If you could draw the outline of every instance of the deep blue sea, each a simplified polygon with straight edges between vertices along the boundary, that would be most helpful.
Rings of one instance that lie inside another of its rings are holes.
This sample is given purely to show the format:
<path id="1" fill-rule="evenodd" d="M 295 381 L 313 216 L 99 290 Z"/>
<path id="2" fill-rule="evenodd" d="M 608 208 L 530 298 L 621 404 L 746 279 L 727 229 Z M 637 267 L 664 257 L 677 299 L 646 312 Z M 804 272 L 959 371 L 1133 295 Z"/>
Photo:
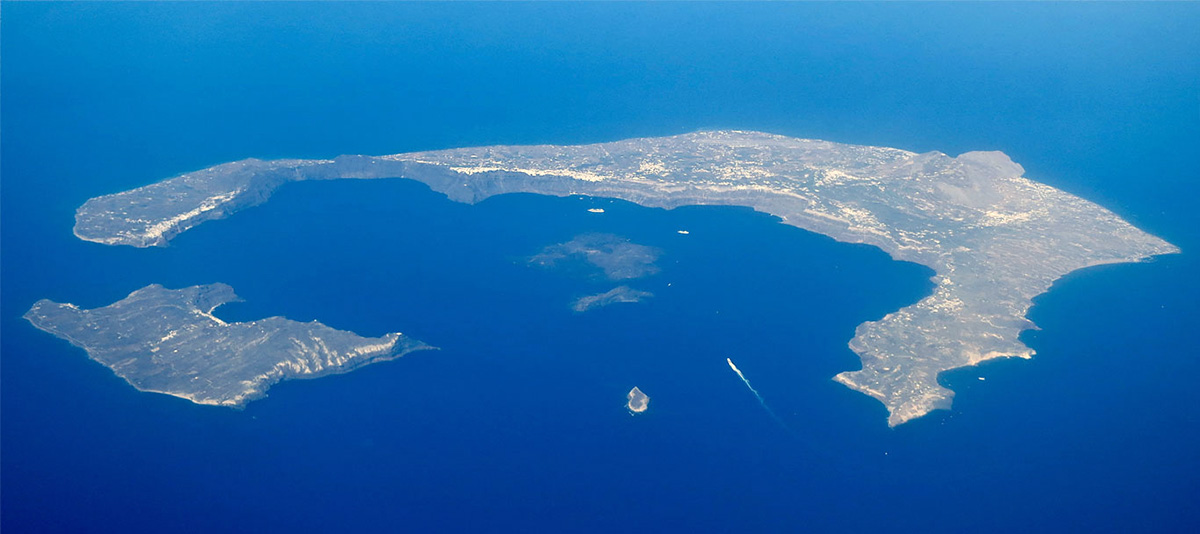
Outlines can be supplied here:
<path id="1" fill-rule="evenodd" d="M 0 30 L 0 333 L 0 528 L 15 532 L 1195 532 L 1200 530 L 1200 388 L 1200 261 L 1200 4 L 1084 4 L 32 4 L 5 2 Z M 136 249 L 84 243 L 71 235 L 74 210 L 86 200 L 234 159 L 380 154 L 491 144 L 586 143 L 683 133 L 708 128 L 733 128 L 921 151 L 1003 150 L 1027 169 L 1027 176 L 1099 203 L 1185 251 L 1150 263 L 1106 266 L 1073 273 L 1036 301 L 1030 317 L 1042 328 L 1022 335 L 1038 356 L 945 373 L 940 381 L 957 391 L 954 407 L 889 430 L 882 405 L 829 379 L 859 364 L 846 345 L 856 326 L 921 299 L 930 289 L 930 271 L 865 246 L 841 244 L 746 209 L 695 207 L 666 211 L 605 199 L 509 195 L 465 206 L 403 179 L 288 184 L 265 205 L 190 230 L 162 249 Z M 280 384 L 243 411 L 200 406 L 172 397 L 138 392 L 79 350 L 30 326 L 20 316 L 40 297 L 96 308 L 151 283 L 179 287 L 229 282 L 244 300 L 217 310 L 228 321 L 280 315 L 373 336 L 398 330 L 443 348 L 335 376 Z M 572 313 L 571 300 L 616 285 L 574 272 L 531 268 L 524 258 L 585 232 L 610 232 L 662 250 L 661 273 L 629 284 L 656 295 L 647 301 Z M 624 408 L 625 393 L 636 384 L 653 398 L 648 412 L 632 418 Z M 784 423 L 776 422 L 725 364 L 735 361 Z"/>

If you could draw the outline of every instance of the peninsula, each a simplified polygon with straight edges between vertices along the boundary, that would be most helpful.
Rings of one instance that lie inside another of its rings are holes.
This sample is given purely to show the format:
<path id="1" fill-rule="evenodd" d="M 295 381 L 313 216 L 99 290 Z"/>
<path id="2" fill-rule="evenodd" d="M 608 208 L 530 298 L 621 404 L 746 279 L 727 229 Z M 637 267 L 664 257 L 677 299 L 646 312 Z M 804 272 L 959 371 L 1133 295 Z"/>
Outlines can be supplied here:
<path id="1" fill-rule="evenodd" d="M 1032 351 L 1018 340 L 1019 332 L 1034 326 L 1025 316 L 1035 297 L 1068 272 L 1100 264 L 1140 261 L 1156 255 L 1179 252 L 1177 247 L 1136 228 L 1099 205 L 1024 177 L 1024 169 L 1001 152 L 970 152 L 954 157 L 938 152 L 920 154 L 898 149 L 850 145 L 746 131 L 708 131 L 670 137 L 638 139 L 579 146 L 490 146 L 381 156 L 344 156 L 329 160 L 243 160 L 185 174 L 140 188 L 90 199 L 76 213 L 75 234 L 82 239 L 113 245 L 163 246 L 174 236 L 201 223 L 266 201 L 274 188 L 295 180 L 405 178 L 419 181 L 457 201 L 473 203 L 495 195 L 520 192 L 559 196 L 582 195 L 623 199 L 646 206 L 668 208 L 698 204 L 747 206 L 779 217 L 783 223 L 830 236 L 839 241 L 874 245 L 898 260 L 919 263 L 935 270 L 933 294 L 882 318 L 859 325 L 848 345 L 862 360 L 862 369 L 840 373 L 835 380 L 884 403 L 893 426 L 950 405 L 954 393 L 937 382 L 939 373 L 997 358 L 1032 356 Z"/>
<path id="2" fill-rule="evenodd" d="M 139 390 L 173 395 L 200 404 L 239 407 L 266 394 L 267 388 L 284 379 L 311 378 L 347 372 L 372 363 L 394 359 L 414 351 L 435 348 L 397 332 L 378 338 L 366 338 L 315 322 L 303 323 L 275 317 L 248 322 L 227 323 L 211 314 L 219 306 L 238 299 L 231 287 L 222 283 L 173 290 L 155 284 L 138 290 L 124 299 L 106 307 L 89 310 L 41 299 L 23 316 L 36 327 L 69 341 Z"/>

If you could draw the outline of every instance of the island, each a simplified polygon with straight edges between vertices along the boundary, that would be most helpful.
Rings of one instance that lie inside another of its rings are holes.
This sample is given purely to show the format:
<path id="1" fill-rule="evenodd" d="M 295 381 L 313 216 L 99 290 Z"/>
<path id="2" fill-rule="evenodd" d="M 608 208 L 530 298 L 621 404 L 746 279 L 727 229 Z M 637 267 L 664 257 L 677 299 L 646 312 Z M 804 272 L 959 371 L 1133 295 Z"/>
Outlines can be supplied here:
<path id="1" fill-rule="evenodd" d="M 635 243 L 626 238 L 612 234 L 600 233 L 590 233 L 577 236 L 571 240 L 546 247 L 542 252 L 530 258 L 530 264 L 550 268 L 572 261 L 582 261 L 601 270 L 609 280 L 619 280 L 640 278 L 658 273 L 660 269 L 655 263 L 661 254 L 660 249 Z"/>
<path id="2" fill-rule="evenodd" d="M 266 396 L 267 389 L 281 380 L 311 378 L 347 372 L 372 363 L 395 359 L 411 352 L 435 348 L 396 332 L 377 338 L 366 338 L 315 322 L 301 323 L 277 316 L 249 322 L 225 322 L 211 313 L 220 305 L 239 299 L 231 287 L 222 283 L 171 290 L 159 285 L 150 285 L 109 306 L 88 310 L 73 305 L 40 300 L 23 316 L 33 325 L 87 351 L 89 356 L 141 391 L 163 393 L 201 404 L 242 408 L 247 402 Z"/>
<path id="3" fill-rule="evenodd" d="M 1154 256 L 1180 252 L 1176 246 L 1136 228 L 1100 205 L 1024 177 L 1024 169 L 1001 152 L 969 152 L 953 157 L 940 152 L 916 153 L 900 149 L 853 145 L 747 131 L 725 130 L 574 146 L 491 146 L 373 156 L 344 156 L 334 159 L 246 160 L 219 165 L 134 189 L 87 200 L 76 212 L 75 235 L 85 240 L 112 245 L 163 246 L 174 236 L 197 225 L 264 202 L 279 185 L 300 180 L 402 178 L 419 181 L 459 202 L 473 203 L 500 194 L 520 192 L 559 196 L 582 195 L 622 199 L 649 207 L 671 208 L 687 205 L 741 205 L 776 216 L 784 224 L 827 235 L 839 241 L 877 246 L 895 259 L 926 265 L 934 271 L 932 293 L 914 304 L 858 326 L 848 345 L 862 361 L 862 368 L 839 373 L 834 379 L 885 404 L 892 427 L 950 405 L 954 393 L 937 382 L 942 372 L 999 358 L 1030 358 L 1034 352 L 1018 340 L 1020 332 L 1035 325 L 1025 317 L 1034 297 L 1048 290 L 1057 279 L 1073 271 L 1102 264 L 1143 261 Z"/>
<path id="4" fill-rule="evenodd" d="M 627 409 L 634 415 L 642 413 L 647 410 L 650 398 L 637 387 L 635 385 L 627 396 Z"/>
<path id="5" fill-rule="evenodd" d="M 603 293 L 581 297 L 576 300 L 572 305 L 572 309 L 577 312 L 584 312 L 595 307 L 601 307 L 616 303 L 636 303 L 648 298 L 653 297 L 653 293 L 634 289 L 628 286 L 620 286 Z"/>

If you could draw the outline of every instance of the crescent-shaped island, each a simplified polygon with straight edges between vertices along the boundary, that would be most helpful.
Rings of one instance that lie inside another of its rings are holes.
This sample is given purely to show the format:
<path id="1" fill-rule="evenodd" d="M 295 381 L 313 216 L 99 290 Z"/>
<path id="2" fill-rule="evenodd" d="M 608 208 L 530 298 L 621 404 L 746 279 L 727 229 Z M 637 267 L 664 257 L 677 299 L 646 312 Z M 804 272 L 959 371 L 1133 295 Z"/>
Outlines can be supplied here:
<path id="1" fill-rule="evenodd" d="M 646 206 L 666 208 L 688 205 L 743 205 L 778 217 L 781 222 L 843 241 L 877 246 L 897 260 L 916 262 L 935 270 L 933 294 L 877 320 L 860 324 L 848 345 L 862 360 L 862 368 L 837 374 L 836 381 L 879 400 L 889 411 L 888 423 L 894 426 L 950 405 L 954 393 L 937 382 L 939 373 L 997 358 L 1029 357 L 1034 353 L 1017 339 L 1021 331 L 1034 326 L 1025 316 L 1034 298 L 1067 273 L 1095 265 L 1143 261 L 1155 255 L 1177 253 L 1179 248 L 1136 228 L 1100 205 L 1024 177 L 1024 169 L 1001 152 L 970 152 L 954 157 L 938 152 L 920 154 L 898 149 L 851 145 L 746 131 L 707 131 L 683 135 L 576 146 L 491 146 L 379 156 L 351 156 L 314 160 L 242 160 L 182 175 L 140 188 L 90 199 L 76 213 L 75 234 L 82 239 L 110 245 L 163 246 L 173 237 L 201 223 L 265 202 L 276 188 L 288 182 L 308 180 L 400 178 L 418 181 L 458 202 L 474 203 L 495 195 L 520 192 L 559 196 L 582 195 L 622 199 Z M 56 319 L 48 315 L 39 325 L 54 332 Z M 230 403 L 255 393 L 216 397 Z"/>

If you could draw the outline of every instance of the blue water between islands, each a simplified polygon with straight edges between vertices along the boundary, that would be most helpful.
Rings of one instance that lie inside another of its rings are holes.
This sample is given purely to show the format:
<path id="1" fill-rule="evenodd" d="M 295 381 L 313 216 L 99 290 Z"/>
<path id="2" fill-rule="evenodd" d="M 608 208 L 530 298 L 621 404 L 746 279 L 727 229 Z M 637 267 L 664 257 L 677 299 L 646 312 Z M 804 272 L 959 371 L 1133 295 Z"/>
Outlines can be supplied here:
<path id="1" fill-rule="evenodd" d="M 994 6 L 516 6 L 6 5 L 3 30 L 2 363 L 2 519 L 4 532 L 165 531 L 771 532 L 776 531 L 1186 531 L 1197 523 L 1196 343 L 1188 333 L 1198 319 L 1196 181 L 1195 58 L 1196 7 Z M 786 226 L 744 208 L 690 207 L 666 212 L 604 199 L 503 195 L 472 206 L 450 202 L 419 184 L 397 180 L 289 184 L 267 204 L 190 230 L 162 249 L 139 250 L 80 242 L 70 234 L 73 211 L 83 200 L 240 157 L 327 157 L 502 143 L 570 143 L 678 133 L 709 127 L 733 127 L 919 150 L 1004 149 L 1038 178 L 1101 203 L 1190 253 L 1144 265 L 1107 266 L 1071 275 L 1039 300 L 1031 316 L 1041 328 L 1022 337 L 1040 354 L 1032 361 L 995 362 L 941 376 L 958 394 L 953 408 L 889 430 L 882 405 L 829 380 L 859 363 L 845 345 L 857 325 L 920 299 L 930 289 L 930 270 Z M 216 311 L 228 321 L 280 315 L 373 336 L 399 330 L 442 348 L 336 376 L 280 384 L 241 412 L 136 391 L 66 343 L 33 329 L 19 317 L 39 297 L 102 307 L 151 282 L 178 287 L 229 282 L 244 300 Z M 628 284 L 655 297 L 573 314 L 570 301 L 617 284 L 578 273 L 530 268 L 525 257 L 584 232 L 610 232 L 662 250 L 661 273 Z M 624 408 L 625 394 L 635 384 L 652 397 L 649 411 L 633 418 Z M 725 363 L 731 357 L 786 425 L 776 422 Z"/>

